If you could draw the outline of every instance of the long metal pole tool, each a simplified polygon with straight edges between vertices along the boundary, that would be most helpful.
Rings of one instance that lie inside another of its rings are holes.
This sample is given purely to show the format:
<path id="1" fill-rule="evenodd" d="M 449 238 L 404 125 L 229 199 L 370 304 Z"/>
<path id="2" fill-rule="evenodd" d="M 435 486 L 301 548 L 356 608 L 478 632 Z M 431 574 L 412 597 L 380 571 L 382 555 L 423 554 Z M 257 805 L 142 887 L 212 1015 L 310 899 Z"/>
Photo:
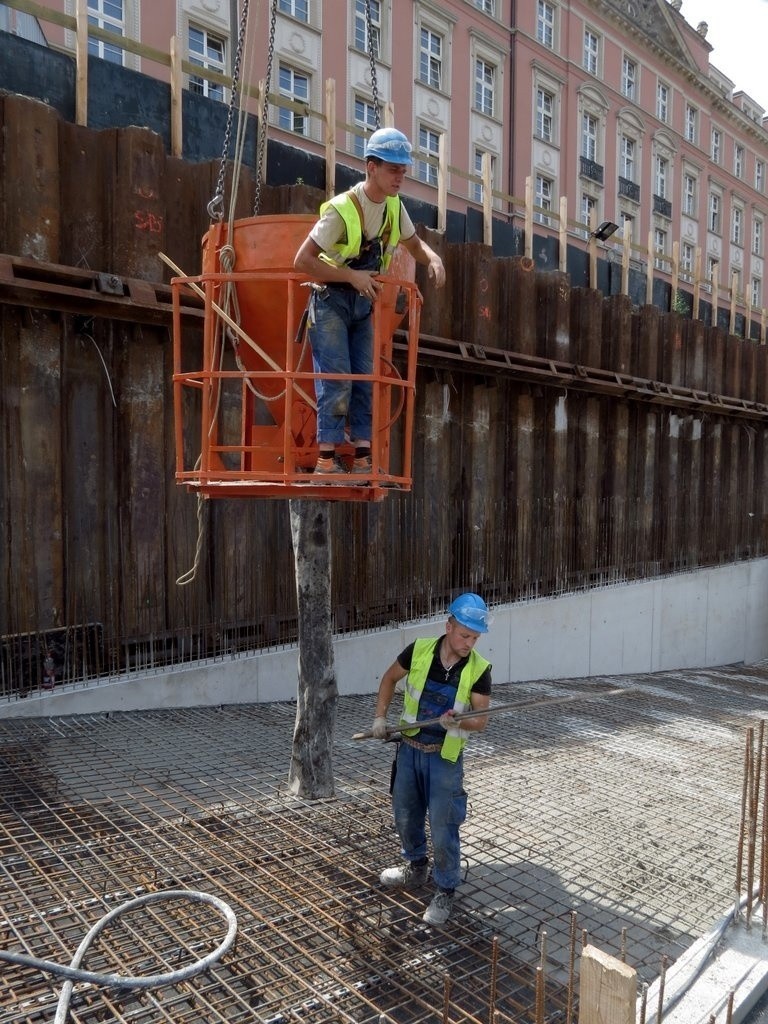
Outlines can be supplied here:
<path id="1" fill-rule="evenodd" d="M 580 693 L 540 698 L 494 705 L 484 710 L 477 710 L 456 714 L 453 719 L 458 722 L 468 719 L 483 716 L 489 716 L 504 712 L 509 713 L 528 710 L 541 707 L 593 700 L 604 697 L 611 697 L 636 694 L 640 692 L 636 689 L 628 688 L 615 688 L 589 693 Z M 406 726 L 413 729 L 439 724 L 440 716 L 426 720 L 420 720 Z M 352 739 L 358 740 L 374 738 L 371 730 L 353 734 Z M 387 739 L 391 739 L 400 732 L 402 726 L 387 728 Z"/>

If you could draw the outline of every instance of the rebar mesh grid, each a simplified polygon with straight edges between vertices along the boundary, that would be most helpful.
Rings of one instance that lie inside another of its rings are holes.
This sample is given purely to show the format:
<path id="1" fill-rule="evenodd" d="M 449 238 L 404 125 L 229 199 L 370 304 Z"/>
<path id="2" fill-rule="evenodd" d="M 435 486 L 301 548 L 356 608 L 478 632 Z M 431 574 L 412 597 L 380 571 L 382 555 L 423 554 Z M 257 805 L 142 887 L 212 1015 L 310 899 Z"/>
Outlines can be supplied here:
<path id="1" fill-rule="evenodd" d="M 518 1024 L 575 1020 L 573 962 L 585 938 L 636 967 L 642 980 L 654 978 L 664 955 L 672 961 L 732 903 L 738 835 L 744 731 L 768 710 L 768 674 L 760 668 L 494 687 L 495 703 L 580 690 L 589 695 L 622 684 L 632 693 L 496 716 L 466 750 L 466 779 L 471 811 L 463 831 L 466 878 L 447 929 L 430 929 L 420 920 L 431 890 L 400 893 L 380 888 L 377 874 L 398 856 L 387 792 L 392 746 L 348 738 L 372 719 L 373 697 L 340 698 L 335 751 L 336 799 L 309 804 L 290 798 L 286 783 L 295 710 L 291 703 L 0 722 L 0 946 L 66 964 L 88 928 L 114 905 L 146 891 L 183 888 L 210 892 L 229 902 L 239 919 L 237 944 L 214 971 L 181 985 L 141 994 L 78 985 L 70 1013 L 74 1021 L 189 1022 L 249 1021 L 374 1022 L 382 1015 L 401 1024 L 442 1021 Z M 120 920 L 87 957 L 86 968 L 144 975 L 175 968 L 211 950 L 221 926 L 204 907 L 158 909 Z M 0 1001 L 8 1024 L 39 1024 L 51 1020 L 61 982 L 29 968 L 6 966 L 0 974 Z M 545 979 L 545 1000 L 536 1007 L 536 974 Z"/>

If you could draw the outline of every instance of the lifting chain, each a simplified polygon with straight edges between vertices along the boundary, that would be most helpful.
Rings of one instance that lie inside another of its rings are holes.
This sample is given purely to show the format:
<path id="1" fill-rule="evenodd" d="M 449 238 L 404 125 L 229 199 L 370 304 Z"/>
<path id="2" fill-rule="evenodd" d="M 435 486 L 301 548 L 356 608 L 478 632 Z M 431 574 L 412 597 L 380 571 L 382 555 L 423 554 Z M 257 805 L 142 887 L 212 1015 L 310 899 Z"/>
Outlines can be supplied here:
<path id="1" fill-rule="evenodd" d="M 238 30 L 238 38 L 233 70 L 231 96 L 227 115 L 222 154 L 214 195 L 208 204 L 207 211 L 212 221 L 222 221 L 224 214 L 224 185 L 227 159 L 229 150 L 235 109 L 237 105 L 240 74 L 248 16 L 249 0 L 244 0 Z"/>
<path id="2" fill-rule="evenodd" d="M 275 29 L 278 0 L 273 0 L 271 7 L 266 76 L 263 102 L 259 122 L 259 138 L 257 156 L 255 192 L 253 212 L 255 217 L 259 214 L 260 207 L 263 169 L 267 146 L 269 100 L 274 52 Z"/>
<path id="3" fill-rule="evenodd" d="M 372 98 L 373 98 L 374 120 L 375 129 L 377 130 L 381 127 L 380 108 L 378 93 L 377 72 L 374 49 L 372 14 L 371 4 L 372 0 L 364 0 L 365 4 L 365 10 L 367 41 L 370 63 Z"/>

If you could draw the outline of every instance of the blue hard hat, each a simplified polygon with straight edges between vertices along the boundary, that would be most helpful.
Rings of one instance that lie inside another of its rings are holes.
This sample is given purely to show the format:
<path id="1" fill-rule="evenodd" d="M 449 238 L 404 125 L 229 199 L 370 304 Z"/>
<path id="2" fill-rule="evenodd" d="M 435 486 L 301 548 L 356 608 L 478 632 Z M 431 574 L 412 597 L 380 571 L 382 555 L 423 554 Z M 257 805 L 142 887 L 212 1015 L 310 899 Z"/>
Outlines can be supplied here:
<path id="1" fill-rule="evenodd" d="M 372 157 L 379 158 L 392 164 L 412 165 L 412 148 L 410 142 L 404 134 L 395 128 L 388 127 L 378 129 L 371 134 L 367 140 L 365 148 L 365 160 Z"/>
<path id="2" fill-rule="evenodd" d="M 486 633 L 491 619 L 487 605 L 480 596 L 471 592 L 458 596 L 450 605 L 448 609 L 449 615 L 466 628 L 481 633 Z"/>

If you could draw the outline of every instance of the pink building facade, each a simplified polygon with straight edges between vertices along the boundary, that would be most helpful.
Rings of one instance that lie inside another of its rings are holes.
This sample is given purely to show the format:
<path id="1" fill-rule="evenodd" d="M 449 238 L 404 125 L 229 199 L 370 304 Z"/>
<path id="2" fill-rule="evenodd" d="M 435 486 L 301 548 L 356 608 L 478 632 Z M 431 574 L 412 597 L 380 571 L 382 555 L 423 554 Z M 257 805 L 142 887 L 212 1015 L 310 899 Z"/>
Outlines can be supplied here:
<path id="1" fill-rule="evenodd" d="M 556 232 L 561 199 L 566 198 L 570 234 L 585 237 L 589 225 L 608 219 L 627 229 L 638 251 L 653 247 L 659 273 L 668 272 L 675 241 L 683 280 L 694 273 L 697 257 L 702 277 L 735 286 L 743 306 L 756 311 L 768 305 L 764 248 L 767 223 L 768 122 L 763 108 L 709 63 L 712 49 L 705 25 L 689 25 L 680 0 L 361 0 L 275 0 L 271 90 L 294 102 L 291 109 L 272 104 L 270 118 L 276 137 L 319 154 L 324 153 L 329 80 L 334 82 L 337 160 L 357 166 L 366 132 L 375 126 L 376 100 L 390 107 L 383 115 L 409 134 L 418 154 L 407 192 L 436 205 L 439 181 L 438 158 L 442 140 L 448 207 L 457 211 L 482 201 L 481 167 L 490 160 L 496 218 L 521 220 L 527 181 L 533 189 L 538 232 Z M 186 61 L 231 76 L 240 16 L 238 4 L 229 0 L 178 0 L 174 3 L 139 0 L 87 0 L 90 21 L 167 53 L 175 35 Z M 250 0 L 253 85 L 267 74 L 272 0 Z M 92 52 L 167 81 L 169 69 L 100 40 L 91 39 Z M 225 85 L 186 73 L 185 86 L 226 103 L 230 95 Z M 72 52 L 75 34 L 50 23 L 38 23 L 49 45 Z M 0 28 L 21 33 L 12 10 L 0 7 Z M 73 15 L 76 0 L 43 0 L 48 8 Z M 376 58 L 375 87 L 371 72 L 371 46 Z"/>

